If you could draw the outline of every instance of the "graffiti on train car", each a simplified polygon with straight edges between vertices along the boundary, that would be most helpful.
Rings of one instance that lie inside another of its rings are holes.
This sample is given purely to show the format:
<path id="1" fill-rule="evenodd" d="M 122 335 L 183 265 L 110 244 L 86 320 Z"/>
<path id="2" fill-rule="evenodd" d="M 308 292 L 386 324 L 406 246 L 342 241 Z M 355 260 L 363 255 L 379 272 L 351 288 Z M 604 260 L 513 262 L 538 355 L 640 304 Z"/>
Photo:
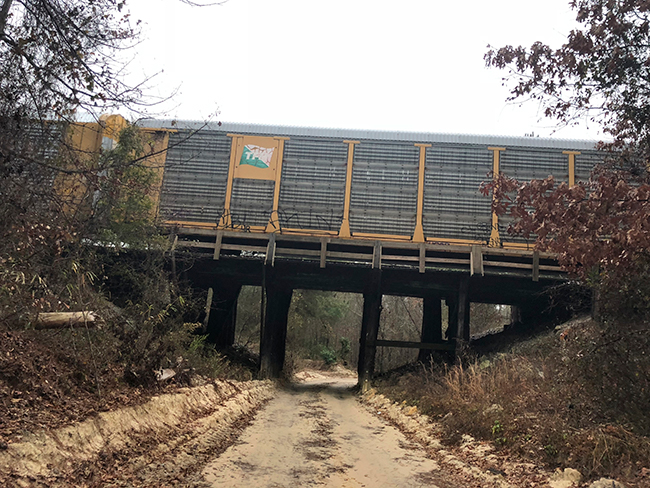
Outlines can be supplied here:
<path id="1" fill-rule="evenodd" d="M 335 213 L 335 209 L 330 209 L 328 213 L 324 214 L 322 210 L 317 213 L 310 209 L 306 210 L 302 208 L 291 208 L 287 209 L 281 209 L 277 211 L 280 228 L 285 227 L 296 229 L 316 229 L 330 231 L 339 231 L 343 217 L 342 213 Z"/>
<path id="2" fill-rule="evenodd" d="M 493 244 L 500 245 L 500 243 L 490 243 L 490 236 L 492 231 L 495 227 L 488 222 L 482 222 L 480 223 L 475 223 L 471 225 L 466 225 L 460 228 L 460 232 L 466 239 L 485 242 L 487 244 Z M 496 226 L 497 230 L 498 230 L 498 226 Z"/>
<path id="3" fill-rule="evenodd" d="M 225 230 L 232 230 L 244 232 L 251 232 L 251 224 L 247 223 L 247 217 L 244 213 L 244 217 L 235 216 L 226 209 L 222 208 L 219 213 L 216 222 L 219 227 Z"/>
<path id="4" fill-rule="evenodd" d="M 482 244 L 492 247 L 530 244 L 507 234 L 507 218 L 502 222 L 490 207 L 490 198 L 478 198 L 477 188 L 487 170 L 496 176 L 501 170 L 523 178 L 555 173 L 572 185 L 590 167 L 596 158 L 593 144 L 587 141 L 563 141 L 505 137 L 384 132 L 225 124 L 190 138 L 177 135 L 166 162 L 159 212 L 169 223 L 179 222 L 188 227 L 215 226 L 219 229 L 260 233 L 281 232 L 313 235 L 319 233 L 347 238 L 372 239 L 384 236 L 388 239 L 417 242 Z M 146 126 L 159 130 L 161 121 L 151 121 Z M 174 126 L 169 130 L 190 131 L 191 126 L 183 129 Z"/>

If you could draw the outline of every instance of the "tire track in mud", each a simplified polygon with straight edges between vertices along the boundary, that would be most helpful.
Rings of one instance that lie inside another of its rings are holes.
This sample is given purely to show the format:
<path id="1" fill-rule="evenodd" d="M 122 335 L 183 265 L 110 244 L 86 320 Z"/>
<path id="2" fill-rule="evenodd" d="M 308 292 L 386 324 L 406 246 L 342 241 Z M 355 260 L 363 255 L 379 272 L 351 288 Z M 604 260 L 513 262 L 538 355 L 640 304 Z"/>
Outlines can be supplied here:
<path id="1" fill-rule="evenodd" d="M 269 382 L 215 382 L 206 386 L 183 389 L 174 394 L 161 395 L 140 406 L 119 409 L 55 431 L 35 434 L 33 440 L 12 446 L 0 456 L 0 485 L 10 488 L 65 487 L 145 487 L 192 486 L 193 474 L 204 464 L 231 445 L 259 408 L 275 394 L 275 387 Z"/>
<path id="2" fill-rule="evenodd" d="M 229 487 L 250 486 L 276 488 L 294 486 L 325 486 L 353 488 L 362 487 L 429 487 L 450 488 L 455 487 L 444 480 L 438 464 L 427 457 L 426 452 L 416 443 L 410 442 L 396 429 L 369 413 L 360 405 L 352 391 L 344 385 L 296 386 L 279 392 L 244 432 L 237 442 L 216 459 L 206 465 L 203 472 L 205 487 Z"/>

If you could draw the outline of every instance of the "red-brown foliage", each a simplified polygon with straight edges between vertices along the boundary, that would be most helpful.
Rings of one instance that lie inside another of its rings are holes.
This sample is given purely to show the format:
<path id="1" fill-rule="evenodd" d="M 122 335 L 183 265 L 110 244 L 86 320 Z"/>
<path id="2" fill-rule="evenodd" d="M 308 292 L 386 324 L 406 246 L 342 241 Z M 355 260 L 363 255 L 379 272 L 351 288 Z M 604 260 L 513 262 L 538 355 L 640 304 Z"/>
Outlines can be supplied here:
<path id="1" fill-rule="evenodd" d="M 650 184 L 632 184 L 621 172 L 608 170 L 596 171 L 588 183 L 581 182 L 570 188 L 564 181 L 558 184 L 552 175 L 545 179 L 522 183 L 501 173 L 490 182 L 482 185 L 481 192 L 493 195 L 493 209 L 500 215 L 508 215 L 514 218 L 514 223 L 509 226 L 509 232 L 526 237 L 537 236 L 536 247 L 540 250 L 556 253 L 560 263 L 566 270 L 584 279 L 591 277 L 593 272 L 603 273 L 610 277 L 625 275 L 646 261 L 650 247 Z"/>

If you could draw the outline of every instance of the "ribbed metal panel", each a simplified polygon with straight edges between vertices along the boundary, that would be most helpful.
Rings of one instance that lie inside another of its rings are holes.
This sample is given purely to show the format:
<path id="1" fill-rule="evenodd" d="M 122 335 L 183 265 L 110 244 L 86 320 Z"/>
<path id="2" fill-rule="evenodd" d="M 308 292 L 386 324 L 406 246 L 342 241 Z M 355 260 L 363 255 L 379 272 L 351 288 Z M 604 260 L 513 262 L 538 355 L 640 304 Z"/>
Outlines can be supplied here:
<path id="1" fill-rule="evenodd" d="M 569 156 L 560 150 L 514 147 L 501 152 L 500 167 L 501 172 L 522 182 L 526 182 L 536 179 L 546 179 L 550 174 L 554 176 L 557 183 L 569 182 Z M 505 215 L 499 218 L 499 227 L 501 240 L 509 242 L 533 243 L 537 237 L 533 234 L 527 239 L 510 235 L 507 230 L 513 219 Z M 589 159 L 577 154 L 575 171 L 576 181 L 580 180 L 586 165 L 580 159 Z"/>
<path id="2" fill-rule="evenodd" d="M 428 237 L 481 240 L 486 242 L 490 237 L 491 218 L 491 200 L 479 193 L 480 183 L 486 179 L 486 175 L 492 168 L 492 153 L 484 146 L 469 146 L 435 145 L 427 149 L 425 172 L 424 212 L 423 219 L 424 234 Z"/>
<path id="3" fill-rule="evenodd" d="M 4 128 L 5 132 L 0 136 L 8 151 L 13 156 L 2 162 L 2 170 L 11 175 L 12 187 L 8 192 L 18 194 L 28 188 L 38 189 L 38 192 L 25 195 L 25 203 L 34 209 L 47 210 L 51 205 L 50 197 L 44 198 L 52 188 L 57 174 L 53 162 L 60 154 L 67 127 L 63 124 L 55 123 L 43 124 L 36 122 L 25 125 L 13 124 L 10 119 Z M 48 167 L 41 163 L 51 163 L 52 169 Z M 0 197 L 8 197 L 0 191 Z"/>
<path id="4" fill-rule="evenodd" d="M 22 149 L 32 158 L 39 160 L 54 160 L 60 153 L 61 147 L 61 143 L 67 128 L 64 124 L 53 123 L 49 124 L 43 124 L 35 123 L 29 125 L 26 130 L 28 136 L 22 141 L 19 140 L 15 141 L 16 145 L 27 144 L 28 147 Z"/>
<path id="5" fill-rule="evenodd" d="M 416 216 L 419 149 L 412 144 L 382 143 L 363 141 L 355 146 L 352 181 L 350 212 L 350 228 L 352 232 L 392 234 L 411 236 L 414 232 Z"/>
<path id="6" fill-rule="evenodd" d="M 275 185 L 275 181 L 264 180 L 242 179 L 235 179 L 233 182 L 233 189 L 231 203 L 231 216 L 233 228 L 242 229 L 255 225 L 265 225 L 270 221 L 273 204 L 273 197 Z"/>
<path id="7" fill-rule="evenodd" d="M 487 241 L 490 235 L 491 217 L 490 198 L 482 196 L 478 189 L 492 168 L 493 152 L 487 149 L 489 145 L 507 147 L 501 154 L 501 171 L 522 181 L 554 175 L 558 181 L 568 180 L 568 156 L 561 152 L 566 149 L 582 151 L 576 158 L 576 180 L 586 180 L 594 164 L 603 158 L 587 142 L 547 141 L 500 137 L 354 131 L 225 124 L 207 128 L 195 133 L 185 128 L 171 134 L 162 189 L 160 211 L 164 219 L 204 222 L 219 222 L 223 212 L 230 156 L 231 140 L 225 133 L 260 134 L 291 137 L 285 143 L 278 218 L 282 227 L 334 231 L 339 229 L 342 222 L 348 146 L 343 139 L 361 140 L 355 147 L 352 180 L 350 224 L 352 233 L 393 234 L 412 236 L 415 226 L 417 202 L 419 149 L 412 142 L 432 142 L 426 153 L 423 225 L 426 237 Z M 271 217 L 274 181 L 237 179 L 233 183 L 231 206 L 232 226 L 238 228 L 267 224 Z M 508 218 L 501 218 L 500 225 L 502 239 L 513 241 L 505 234 Z M 157 121 L 147 121 L 143 126 L 162 127 Z M 177 127 L 190 127 L 193 123 L 181 123 Z"/>
<path id="8" fill-rule="evenodd" d="M 581 181 L 588 181 L 592 171 L 596 165 L 603 163 L 605 154 L 594 151 L 585 151 L 575 157 L 575 176 L 576 182 Z"/>
<path id="9" fill-rule="evenodd" d="M 184 130 L 170 134 L 169 149 L 165 165 L 160 207 L 161 216 L 167 220 L 177 220 L 203 222 L 219 222 L 223 211 L 229 166 L 231 139 L 223 133 L 209 131 L 193 133 Z"/>
<path id="10" fill-rule="evenodd" d="M 338 230 L 342 224 L 347 158 L 347 144 L 334 140 L 304 139 L 292 139 L 285 142 L 279 206 L 279 219 L 282 227 L 327 230 Z"/>
<path id="11" fill-rule="evenodd" d="M 510 148 L 510 147 L 500 153 L 500 171 L 506 175 L 514 178 L 520 181 L 529 181 L 535 179 L 544 179 L 553 174 L 557 182 L 568 181 L 568 168 L 569 156 L 562 153 L 562 150 L 516 147 Z"/>

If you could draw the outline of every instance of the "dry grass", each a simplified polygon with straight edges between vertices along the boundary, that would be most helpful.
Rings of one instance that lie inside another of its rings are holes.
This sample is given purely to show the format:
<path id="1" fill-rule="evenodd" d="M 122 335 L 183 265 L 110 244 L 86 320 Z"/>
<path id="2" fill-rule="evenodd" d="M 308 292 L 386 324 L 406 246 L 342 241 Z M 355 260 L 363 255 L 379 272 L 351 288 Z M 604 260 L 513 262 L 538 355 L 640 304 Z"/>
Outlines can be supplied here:
<path id="1" fill-rule="evenodd" d="M 613 370 L 603 371 L 605 362 L 586 353 L 586 346 L 593 343 L 599 332 L 597 324 L 583 320 L 565 333 L 550 333 L 527 344 L 520 345 L 516 351 L 449 366 L 437 364 L 420 365 L 409 372 L 386 377 L 379 382 L 379 390 L 394 399 L 417 405 L 422 412 L 439 421 L 443 429 L 444 440 L 449 443 L 459 442 L 463 433 L 491 441 L 499 448 L 554 467 L 574 467 L 588 477 L 617 476 L 631 480 L 645 468 L 650 467 L 650 438 L 645 430 L 647 419 L 636 403 L 627 398 L 628 409 L 616 412 L 611 404 L 622 405 L 620 396 L 634 395 L 640 404 L 644 401 L 644 379 L 637 376 L 633 382 L 612 382 Z M 603 381 L 609 381 L 607 395 L 603 395 Z M 598 364 L 600 374 L 594 375 L 594 363 Z"/>

